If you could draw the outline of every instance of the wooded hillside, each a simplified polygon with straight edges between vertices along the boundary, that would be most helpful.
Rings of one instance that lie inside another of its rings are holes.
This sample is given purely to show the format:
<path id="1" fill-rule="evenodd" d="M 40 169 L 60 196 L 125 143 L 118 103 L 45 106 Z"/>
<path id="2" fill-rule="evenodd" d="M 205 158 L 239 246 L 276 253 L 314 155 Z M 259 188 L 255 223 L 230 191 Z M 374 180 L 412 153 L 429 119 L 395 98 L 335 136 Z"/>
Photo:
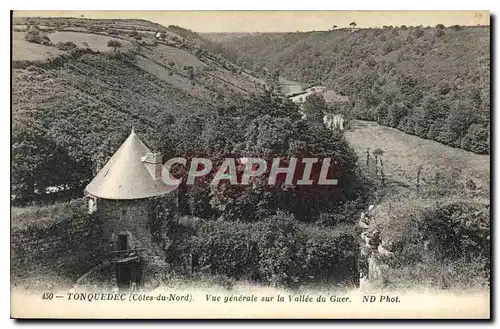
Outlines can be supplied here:
<path id="1" fill-rule="evenodd" d="M 376 29 L 343 29 L 320 32 L 237 34 L 232 38 L 227 35 L 222 38 L 216 35 L 214 39 L 240 53 L 238 63 L 261 73 L 264 67 L 270 72 L 278 72 L 286 78 L 312 85 L 324 85 L 349 98 L 352 112 L 355 118 L 376 121 L 381 124 L 399 129 L 408 133 L 481 154 L 488 154 L 490 141 L 490 27 L 467 27 L 455 26 L 447 28 L 439 24 L 436 28 L 410 27 L 388 27 Z"/>
<path id="2" fill-rule="evenodd" d="M 162 150 L 170 125 L 181 118 L 201 113 L 209 114 L 220 106 L 225 106 L 250 95 L 263 92 L 265 84 L 222 57 L 204 48 L 205 43 L 195 39 L 188 39 L 174 32 L 183 30 L 179 28 L 169 28 L 145 21 L 129 20 L 95 20 L 60 18 L 24 18 L 15 20 L 13 28 L 12 117 L 13 194 L 19 199 L 28 200 L 44 194 L 46 188 L 58 188 L 81 191 L 93 176 L 97 167 L 102 166 L 125 139 L 133 126 L 151 148 Z"/>

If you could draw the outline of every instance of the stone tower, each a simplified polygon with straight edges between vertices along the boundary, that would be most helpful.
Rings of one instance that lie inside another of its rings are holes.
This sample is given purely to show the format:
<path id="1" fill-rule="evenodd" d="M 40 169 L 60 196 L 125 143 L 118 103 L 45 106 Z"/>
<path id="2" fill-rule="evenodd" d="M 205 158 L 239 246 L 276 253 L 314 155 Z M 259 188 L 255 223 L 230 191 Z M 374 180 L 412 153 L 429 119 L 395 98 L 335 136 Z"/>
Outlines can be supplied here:
<path id="1" fill-rule="evenodd" d="M 106 256 L 104 262 L 108 268 L 108 272 L 119 287 L 126 289 L 132 286 L 139 286 L 143 280 L 145 272 L 149 271 L 148 264 L 162 258 L 162 252 L 153 241 L 153 235 L 160 235 L 160 228 L 156 225 L 159 215 L 159 202 L 171 211 L 175 211 L 177 196 L 176 187 L 166 185 L 162 179 L 162 157 L 160 153 L 152 153 L 148 147 L 139 139 L 133 129 L 130 135 L 116 152 L 88 185 L 85 190 L 89 211 L 98 223 L 101 231 L 102 241 L 102 251 Z"/>

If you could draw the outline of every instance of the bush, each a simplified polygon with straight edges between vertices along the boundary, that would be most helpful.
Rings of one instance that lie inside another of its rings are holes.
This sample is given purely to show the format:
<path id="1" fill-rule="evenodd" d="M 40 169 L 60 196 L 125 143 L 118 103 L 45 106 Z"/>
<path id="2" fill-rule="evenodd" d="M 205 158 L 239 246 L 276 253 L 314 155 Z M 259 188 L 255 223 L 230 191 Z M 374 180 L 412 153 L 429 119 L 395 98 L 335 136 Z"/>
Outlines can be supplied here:
<path id="1" fill-rule="evenodd" d="M 432 208 L 428 210 L 424 211 L 419 221 L 419 229 L 439 259 L 448 259 L 455 260 L 464 258 L 470 261 L 479 258 L 490 258 L 490 212 L 489 206 L 475 205 L 463 203 L 453 203 L 440 207 Z"/>
<path id="2" fill-rule="evenodd" d="M 26 33 L 25 38 L 26 41 L 29 42 L 44 45 L 49 46 L 53 45 L 49 38 L 45 35 L 40 33 L 40 31 L 35 29 L 33 29 Z"/>
<path id="3" fill-rule="evenodd" d="M 415 38 L 419 38 L 425 35 L 425 33 L 422 29 L 418 28 L 414 30 L 413 35 Z"/>
<path id="4" fill-rule="evenodd" d="M 70 41 L 66 42 L 60 42 L 56 44 L 56 48 L 61 49 L 59 50 L 68 51 L 73 50 L 77 48 L 77 45 L 74 43 Z"/>
<path id="5" fill-rule="evenodd" d="M 438 29 L 434 32 L 434 36 L 437 38 L 439 38 L 445 35 L 445 33 L 442 29 Z"/>
<path id="6" fill-rule="evenodd" d="M 115 50 L 114 51 L 118 50 L 116 49 L 122 47 L 121 41 L 120 43 L 118 40 L 110 40 L 107 42 L 107 46 L 110 47 L 111 47 Z"/>
<path id="7" fill-rule="evenodd" d="M 207 272 L 213 275 L 221 275 L 239 279 L 246 279 L 281 286 L 295 286 L 299 284 L 310 282 L 355 282 L 357 275 L 357 243 L 350 232 L 322 228 L 316 229 L 298 222 L 289 214 L 279 212 L 261 221 L 253 223 L 219 221 L 211 221 L 201 224 L 191 242 L 191 251 L 197 255 L 199 270 Z"/>
<path id="8" fill-rule="evenodd" d="M 209 273 L 213 275 L 224 275 L 236 278 L 250 278 L 255 274 L 258 267 L 258 255 L 256 246 L 256 242 L 252 237 L 252 226 L 239 223 L 235 223 L 220 221 L 211 221 L 203 224 L 199 229 L 196 236 L 191 240 L 191 250 L 198 259 L 198 270 Z"/>
<path id="9" fill-rule="evenodd" d="M 257 237 L 259 248 L 259 273 L 263 280 L 274 285 L 294 285 L 299 283 L 307 273 L 305 270 L 304 263 L 306 256 L 305 244 L 307 240 L 305 234 L 299 229 L 298 224 L 292 216 L 284 213 L 278 213 L 278 215 L 273 216 L 264 221 Z"/>
<path id="10" fill-rule="evenodd" d="M 423 205 L 421 200 L 403 201 L 392 204 L 392 215 L 388 222 L 380 223 L 386 229 L 382 229 L 382 238 L 389 246 L 390 250 L 395 253 L 395 258 L 386 262 L 390 269 L 388 273 L 389 283 L 392 288 L 398 288 L 414 284 L 420 286 L 447 288 L 454 287 L 471 287 L 488 285 L 491 252 L 490 251 L 490 205 L 458 201 L 428 206 Z"/>

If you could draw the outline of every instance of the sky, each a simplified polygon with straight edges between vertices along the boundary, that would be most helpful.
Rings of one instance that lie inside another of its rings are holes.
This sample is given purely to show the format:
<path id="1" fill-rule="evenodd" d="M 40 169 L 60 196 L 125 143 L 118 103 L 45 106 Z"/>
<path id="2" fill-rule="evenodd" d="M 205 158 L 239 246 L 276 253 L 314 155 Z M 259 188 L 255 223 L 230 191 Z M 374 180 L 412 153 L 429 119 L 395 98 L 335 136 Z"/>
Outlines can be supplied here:
<path id="1" fill-rule="evenodd" d="M 70 17 L 101 18 L 132 18 L 149 20 L 166 26 L 171 25 L 177 25 L 198 32 L 287 32 L 321 30 L 328 30 L 334 25 L 345 27 L 354 21 L 360 28 L 403 25 L 410 26 L 433 26 L 440 24 L 447 26 L 456 25 L 489 25 L 490 18 L 488 11 L 15 11 L 13 16 Z"/>

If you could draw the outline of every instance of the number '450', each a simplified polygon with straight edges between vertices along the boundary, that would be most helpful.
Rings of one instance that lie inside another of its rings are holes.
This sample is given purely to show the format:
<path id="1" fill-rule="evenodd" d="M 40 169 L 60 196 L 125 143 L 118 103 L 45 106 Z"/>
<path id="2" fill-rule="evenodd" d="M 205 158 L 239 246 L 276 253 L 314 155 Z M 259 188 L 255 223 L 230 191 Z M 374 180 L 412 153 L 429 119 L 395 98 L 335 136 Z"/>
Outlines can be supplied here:
<path id="1" fill-rule="evenodd" d="M 47 300 L 52 300 L 53 298 L 53 293 L 43 293 L 42 295 L 42 299 Z"/>

